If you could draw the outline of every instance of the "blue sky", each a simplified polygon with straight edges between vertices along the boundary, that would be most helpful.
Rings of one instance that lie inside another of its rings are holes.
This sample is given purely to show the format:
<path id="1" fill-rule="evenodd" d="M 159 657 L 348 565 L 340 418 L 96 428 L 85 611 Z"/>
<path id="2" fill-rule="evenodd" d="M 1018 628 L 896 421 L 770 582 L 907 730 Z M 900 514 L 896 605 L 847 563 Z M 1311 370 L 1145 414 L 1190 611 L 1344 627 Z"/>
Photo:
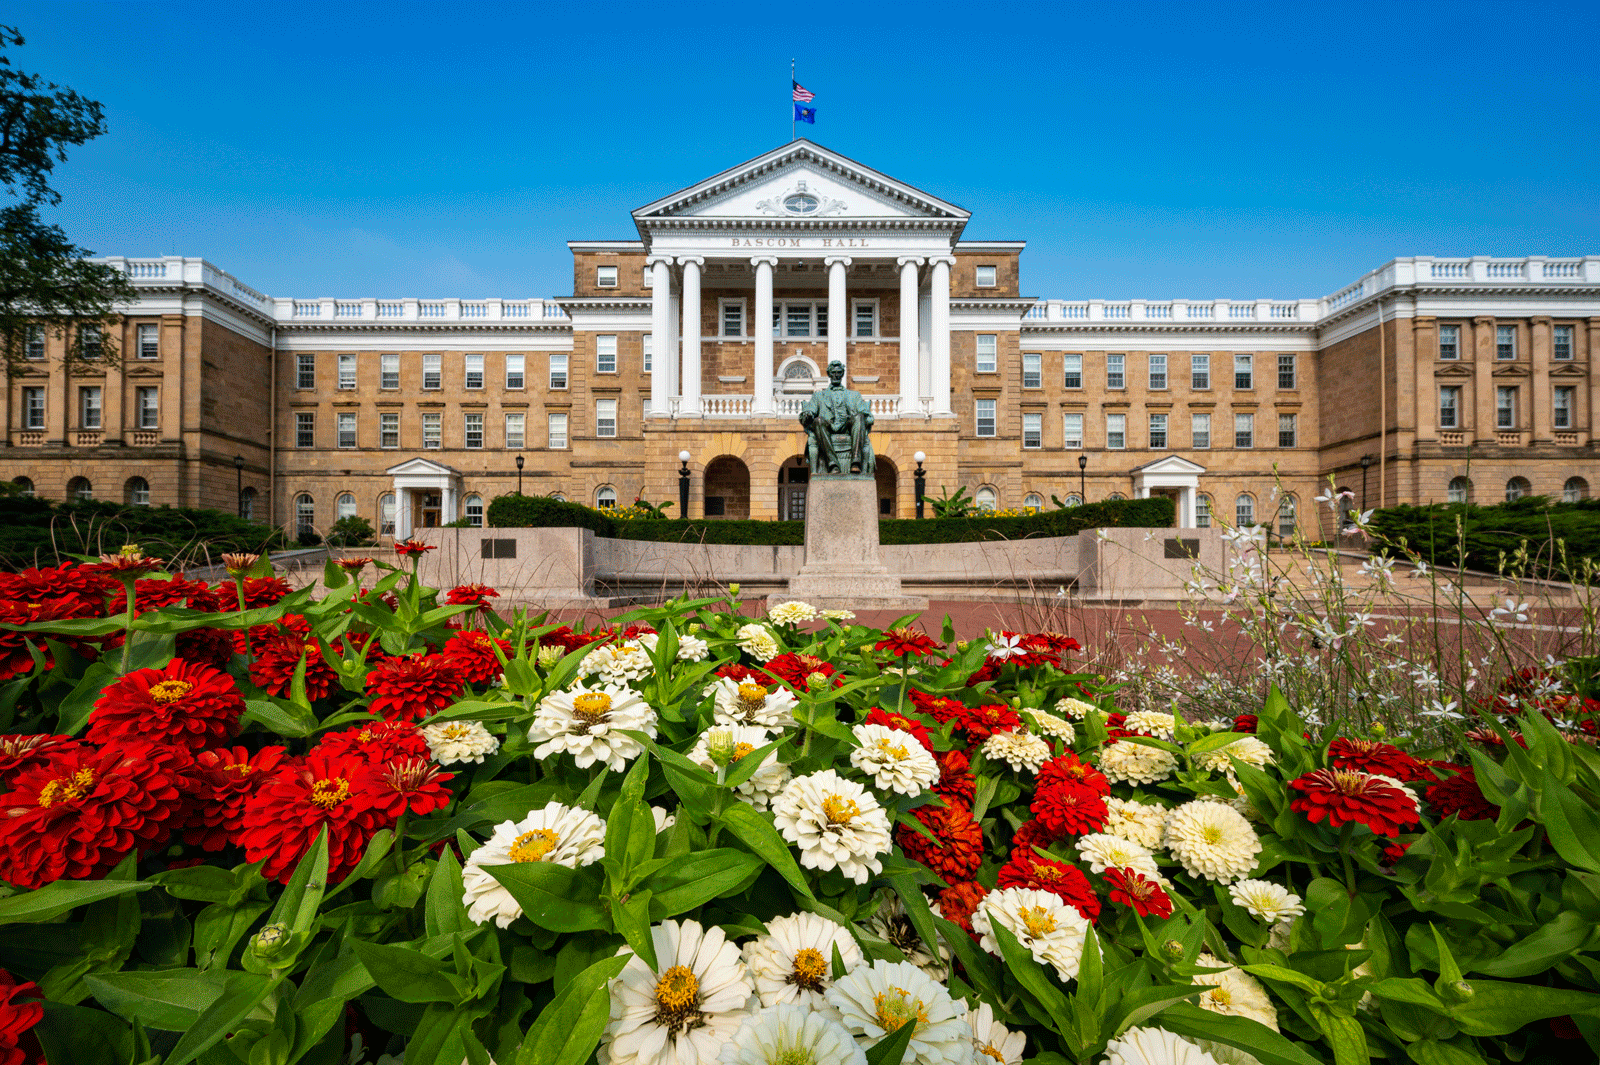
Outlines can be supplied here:
<path id="1" fill-rule="evenodd" d="M 1589 3 L 1068 4 L 436 4 L 42 3 L 12 0 L 3 16 L 29 39 L 13 60 L 104 102 L 111 131 L 57 169 L 65 202 L 54 216 L 78 242 L 105 254 L 203 256 L 276 296 L 554 296 L 572 291 L 566 239 L 633 238 L 628 210 L 788 140 L 788 61 L 817 97 L 816 141 L 972 210 L 969 239 L 1025 239 L 1023 294 L 1064 298 L 1284 298 L 1326 295 L 1395 255 L 1600 254 L 1600 5 Z"/>

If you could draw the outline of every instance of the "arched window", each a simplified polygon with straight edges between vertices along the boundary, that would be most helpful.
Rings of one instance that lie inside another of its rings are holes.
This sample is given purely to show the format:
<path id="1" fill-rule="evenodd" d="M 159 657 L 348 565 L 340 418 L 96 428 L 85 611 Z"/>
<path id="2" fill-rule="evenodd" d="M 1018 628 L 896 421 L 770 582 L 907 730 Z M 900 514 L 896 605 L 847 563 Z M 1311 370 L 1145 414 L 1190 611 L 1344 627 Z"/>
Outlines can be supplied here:
<path id="1" fill-rule="evenodd" d="M 1588 497 L 1588 482 L 1580 477 L 1572 477 L 1567 480 L 1563 487 L 1563 502 L 1572 503 L 1577 502 Z"/>
<path id="2" fill-rule="evenodd" d="M 1531 483 L 1525 477 L 1512 477 L 1506 484 L 1505 498 L 1507 502 L 1515 501 L 1532 493 Z"/>
<path id="3" fill-rule="evenodd" d="M 67 497 L 70 502 L 88 501 L 93 499 L 93 492 L 91 482 L 85 477 L 74 477 L 67 483 Z"/>
<path id="4" fill-rule="evenodd" d="M 254 520 L 254 508 L 257 491 L 252 487 L 246 487 L 239 494 L 239 500 L 238 513 L 240 518 L 246 520 Z"/>
<path id="5" fill-rule="evenodd" d="M 1079 495 L 1074 493 L 1067 496 L 1063 501 L 1064 506 L 1069 507 L 1074 507 L 1082 505 L 1083 500 Z"/>
<path id="6" fill-rule="evenodd" d="M 1113 492 L 1107 497 L 1107 501 L 1122 501 L 1126 498 L 1121 492 Z"/>
<path id="7" fill-rule="evenodd" d="M 1450 503 L 1466 503 L 1470 502 L 1471 482 L 1467 477 L 1459 476 L 1452 479 L 1449 483 L 1447 491 L 1447 498 Z"/>
<path id="8" fill-rule="evenodd" d="M 349 493 L 344 493 L 336 498 L 336 521 L 356 516 L 357 507 L 354 495 Z"/>
<path id="9" fill-rule="evenodd" d="M 28 477 L 17 477 L 12 482 L 19 490 L 19 494 L 26 497 L 32 497 L 35 493 L 35 488 L 33 482 Z"/>
<path id="10" fill-rule="evenodd" d="M 1041 511 L 1043 507 L 1043 500 L 1041 496 L 1037 494 L 1028 494 L 1024 499 L 1024 509 L 1031 513 L 1037 513 Z"/>
<path id="11" fill-rule="evenodd" d="M 997 509 L 998 498 L 995 489 L 989 486 L 980 486 L 974 496 L 974 503 L 979 511 L 993 511 Z"/>
<path id="12" fill-rule="evenodd" d="M 1236 502 L 1236 527 L 1242 529 L 1255 525 L 1255 501 L 1249 493 L 1238 495 Z"/>
<path id="13" fill-rule="evenodd" d="M 395 536 L 396 499 L 394 493 L 384 493 L 379 497 L 380 535 Z"/>
<path id="14" fill-rule="evenodd" d="M 596 493 L 596 504 L 599 509 L 610 509 L 615 508 L 617 500 L 616 490 L 610 486 L 601 486 Z"/>
<path id="15" fill-rule="evenodd" d="M 470 526 L 476 528 L 484 527 L 484 506 L 481 496 L 474 494 L 466 497 L 464 503 L 465 516 Z"/>
<path id="16" fill-rule="evenodd" d="M 551 494 L 550 498 L 555 501 L 560 502 L 567 502 L 566 497 L 561 493 L 557 492 Z"/>
<path id="17" fill-rule="evenodd" d="M 1296 522 L 1296 498 L 1291 494 L 1285 494 L 1280 501 L 1278 511 L 1278 533 L 1280 537 L 1290 538 L 1294 535 Z"/>
<path id="18" fill-rule="evenodd" d="M 124 491 L 125 503 L 132 505 L 143 506 L 150 506 L 150 491 L 148 481 L 141 477 L 133 477 L 126 481 Z"/>
<path id="19" fill-rule="evenodd" d="M 1206 494 L 1199 494 L 1196 499 L 1195 514 L 1195 524 L 1197 528 L 1210 528 L 1212 524 L 1212 501 L 1210 496 Z"/>
<path id="20" fill-rule="evenodd" d="M 315 505 L 312 496 L 304 492 L 295 497 L 295 521 L 297 535 L 304 536 L 314 533 L 315 517 Z"/>

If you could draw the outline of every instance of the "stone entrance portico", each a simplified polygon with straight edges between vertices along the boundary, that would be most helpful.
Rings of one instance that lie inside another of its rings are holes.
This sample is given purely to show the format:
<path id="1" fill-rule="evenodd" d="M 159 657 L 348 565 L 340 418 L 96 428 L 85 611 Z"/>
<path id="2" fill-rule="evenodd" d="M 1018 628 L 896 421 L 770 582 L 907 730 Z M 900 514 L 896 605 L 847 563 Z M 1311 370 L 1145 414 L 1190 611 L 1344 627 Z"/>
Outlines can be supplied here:
<path id="1" fill-rule="evenodd" d="M 1175 499 L 1177 528 L 1195 528 L 1195 509 L 1198 492 L 1198 477 L 1206 471 L 1204 467 L 1175 455 L 1170 455 L 1134 468 L 1131 472 L 1135 497 L 1169 496 Z"/>
<path id="2" fill-rule="evenodd" d="M 398 540 L 411 538 L 416 528 L 427 525 L 428 520 L 418 520 L 427 496 L 437 496 L 439 515 L 433 525 L 442 525 L 456 519 L 461 492 L 462 474 L 452 467 L 419 457 L 388 468 L 385 473 L 393 478 L 393 490 L 396 498 L 395 519 L 395 535 Z"/>

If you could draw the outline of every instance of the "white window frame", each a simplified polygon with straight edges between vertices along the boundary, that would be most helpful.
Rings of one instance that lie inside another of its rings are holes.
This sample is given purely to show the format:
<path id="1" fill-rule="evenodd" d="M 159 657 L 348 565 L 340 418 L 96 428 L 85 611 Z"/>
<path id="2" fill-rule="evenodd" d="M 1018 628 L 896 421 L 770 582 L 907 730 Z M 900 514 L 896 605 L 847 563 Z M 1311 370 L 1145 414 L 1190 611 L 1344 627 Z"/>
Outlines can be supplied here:
<path id="1" fill-rule="evenodd" d="M 1034 352 L 1024 352 L 1022 356 L 1022 388 L 1027 389 L 1041 389 L 1043 384 L 1042 353 Z"/>
<path id="2" fill-rule="evenodd" d="M 975 399 L 975 415 L 974 436 L 982 438 L 994 438 L 997 434 L 997 426 L 996 399 Z"/>
<path id="3" fill-rule="evenodd" d="M 617 265 L 596 265 L 596 279 L 595 284 L 597 288 L 615 288 L 619 286 L 620 271 Z"/>
<path id="4" fill-rule="evenodd" d="M 153 323 L 143 323 L 138 325 L 136 330 L 138 358 L 142 360 L 154 360 L 160 358 L 160 325 Z"/>
<path id="5" fill-rule="evenodd" d="M 653 373 L 653 346 L 654 334 L 647 333 L 642 335 L 642 372 L 648 374 Z"/>
<path id="6" fill-rule="evenodd" d="M 464 412 L 463 422 L 464 438 L 463 446 L 468 449 L 482 449 L 485 443 L 484 436 L 484 414 L 480 412 Z"/>
<path id="7" fill-rule="evenodd" d="M 615 438 L 618 434 L 618 403 L 616 399 L 607 398 L 595 400 L 595 434 L 597 438 Z"/>
<path id="8" fill-rule="evenodd" d="M 1111 390 L 1126 390 L 1126 355 L 1119 353 L 1109 353 L 1106 357 L 1106 389 Z"/>
<path id="9" fill-rule="evenodd" d="M 353 517 L 357 515 L 357 503 L 353 493 L 346 492 L 339 495 L 335 501 L 335 521 L 341 520 L 347 517 Z"/>
<path id="10" fill-rule="evenodd" d="M 618 337 L 614 334 L 596 334 L 595 339 L 595 367 L 597 373 L 612 374 L 618 373 L 619 360 L 618 355 Z"/>
<path id="11" fill-rule="evenodd" d="M 355 449 L 358 445 L 358 418 L 355 412 L 340 411 L 336 413 L 336 446 L 340 449 Z"/>
<path id="12" fill-rule="evenodd" d="M 826 336 L 827 318 L 827 301 L 774 301 L 774 338 L 793 340 L 821 338 Z M 807 318 L 807 333 L 790 333 L 790 311 L 804 308 Z"/>
<path id="13" fill-rule="evenodd" d="M 570 355 L 563 353 L 551 353 L 549 357 L 548 370 L 548 389 L 555 391 L 568 390 L 570 383 Z"/>
<path id="14" fill-rule="evenodd" d="M 520 450 L 526 447 L 526 414 L 522 412 L 508 412 L 504 414 L 506 448 Z"/>
<path id="15" fill-rule="evenodd" d="M 438 412 L 423 412 L 421 416 L 422 437 L 423 449 L 428 450 L 442 450 L 442 414 Z"/>
<path id="16" fill-rule="evenodd" d="M 1438 359 L 1442 361 L 1460 361 L 1460 334 L 1461 328 L 1459 324 L 1444 324 L 1439 327 Z"/>
<path id="17" fill-rule="evenodd" d="M 103 428 L 104 414 L 103 402 L 104 398 L 101 386 L 82 386 L 79 390 L 79 429 L 94 430 Z"/>
<path id="18" fill-rule="evenodd" d="M 997 287 L 997 266 L 984 264 L 975 266 L 975 287 Z"/>
<path id="19" fill-rule="evenodd" d="M 1156 391 L 1163 391 L 1168 389 L 1168 356 L 1163 353 L 1150 353 L 1148 357 L 1148 389 Z"/>
<path id="20" fill-rule="evenodd" d="M 981 485 L 974 493 L 974 502 L 976 509 L 982 512 L 992 512 L 998 509 L 999 503 L 998 491 L 994 487 L 987 485 Z"/>
<path id="21" fill-rule="evenodd" d="M 548 412 L 547 417 L 547 448 L 554 450 L 566 450 L 569 446 L 568 424 L 569 420 L 567 412 Z"/>
<path id="22" fill-rule="evenodd" d="M 864 340 L 877 339 L 881 334 L 879 312 L 879 299 L 851 299 L 851 310 L 850 335 L 851 339 Z M 869 317 L 870 332 L 865 333 L 860 332 L 861 318 L 864 309 Z"/>
<path id="23" fill-rule="evenodd" d="M 718 302 L 717 337 L 732 339 L 743 339 L 750 335 L 748 328 L 749 321 L 745 299 L 723 297 Z M 728 332 L 730 310 L 735 314 L 737 331 Z"/>
<path id="24" fill-rule="evenodd" d="M 102 356 L 104 348 L 104 339 L 103 332 L 100 326 L 95 324 L 84 324 L 78 328 L 79 347 L 83 358 L 87 360 L 98 360 Z"/>
<path id="25" fill-rule="evenodd" d="M 616 508 L 618 497 L 615 487 L 607 484 L 597 487 L 595 496 L 596 502 L 596 509 L 612 509 Z"/>
<path id="26" fill-rule="evenodd" d="M 1043 510 L 1043 497 L 1036 493 L 1030 493 L 1024 496 L 1023 505 L 1024 511 L 1031 513 L 1037 513 Z"/>
<path id="27" fill-rule="evenodd" d="M 976 373 L 998 373 L 998 334 L 975 334 L 975 364 L 974 368 Z"/>
<path id="28" fill-rule="evenodd" d="M 295 412 L 295 448 L 300 449 L 315 448 L 315 412 L 302 412 Z"/>
<path id="29" fill-rule="evenodd" d="M 1439 428 L 1444 429 L 1460 429 L 1462 424 L 1460 415 L 1462 386 L 1447 385 L 1439 387 Z"/>
<path id="30" fill-rule="evenodd" d="M 1042 426 L 1043 414 L 1036 412 L 1023 412 L 1022 417 L 1022 447 L 1026 450 L 1034 450 L 1042 448 Z"/>
<path id="31" fill-rule="evenodd" d="M 1298 372 L 1297 357 L 1295 353 L 1279 353 L 1277 357 L 1277 389 L 1282 390 L 1293 390 L 1297 389 Z"/>
<path id="32" fill-rule="evenodd" d="M 1071 450 L 1083 450 L 1083 441 L 1084 415 L 1080 413 L 1066 413 L 1063 417 L 1063 448 Z"/>
<path id="33" fill-rule="evenodd" d="M 150 506 L 150 487 L 148 481 L 141 477 L 134 477 L 129 480 L 134 483 L 129 486 L 129 501 L 131 505 L 140 506 Z"/>
<path id="34" fill-rule="evenodd" d="M 380 522 L 379 534 L 392 536 L 395 532 L 396 506 L 396 497 L 394 493 L 390 492 L 380 495 L 378 503 L 378 510 Z"/>
<path id="35" fill-rule="evenodd" d="M 316 355 L 312 353 L 299 353 L 296 357 L 296 390 L 314 390 L 316 386 Z"/>
<path id="36" fill-rule="evenodd" d="M 515 391 L 525 390 L 526 384 L 526 356 L 522 354 L 506 354 L 504 358 L 504 389 Z"/>
<path id="37" fill-rule="evenodd" d="M 1127 445 L 1126 432 L 1126 414 L 1107 414 L 1106 419 L 1106 449 L 1111 450 L 1125 450 Z"/>
<path id="38" fill-rule="evenodd" d="M 1234 448 L 1239 449 L 1252 449 L 1254 445 L 1254 412 L 1234 412 Z"/>
<path id="39" fill-rule="evenodd" d="M 1572 361 L 1575 356 L 1576 335 L 1574 325 L 1566 324 L 1560 324 L 1552 326 L 1552 361 Z"/>
<path id="40" fill-rule="evenodd" d="M 484 528 L 485 511 L 482 496 L 474 493 L 466 496 L 463 502 L 463 516 L 471 528 Z"/>
<path id="41" fill-rule="evenodd" d="M 396 412 L 380 412 L 380 449 L 393 450 L 399 448 L 400 422 L 400 414 Z"/>
<path id="42" fill-rule="evenodd" d="M 1293 448 L 1298 447 L 1298 414 L 1293 412 L 1280 412 L 1278 416 L 1278 447 L 1283 448 Z"/>
<path id="43" fill-rule="evenodd" d="M 1211 415 L 1208 411 L 1204 413 L 1191 413 L 1191 448 L 1197 450 L 1206 450 L 1211 448 Z"/>
<path id="44" fill-rule="evenodd" d="M 1256 526 L 1255 515 L 1255 499 L 1250 493 L 1241 493 L 1236 499 L 1236 528 L 1243 529 Z"/>
<path id="45" fill-rule="evenodd" d="M 1063 387 L 1069 389 L 1083 389 L 1083 355 L 1079 353 L 1063 353 Z"/>
<path id="46" fill-rule="evenodd" d="M 1575 422 L 1574 410 L 1576 401 L 1576 388 L 1572 386 L 1555 386 L 1552 407 L 1552 429 L 1572 429 Z"/>
<path id="47" fill-rule="evenodd" d="M 1211 358 L 1208 354 L 1190 354 L 1190 364 L 1191 390 L 1202 391 L 1211 390 Z"/>
<path id="48" fill-rule="evenodd" d="M 422 388 L 426 391 L 436 391 L 442 389 L 442 354 L 436 353 L 424 353 L 422 357 L 423 363 L 423 373 Z"/>
<path id="49" fill-rule="evenodd" d="M 1233 357 L 1233 384 L 1234 390 L 1249 391 L 1254 390 L 1253 355 L 1249 353 L 1236 353 Z"/>
<path id="50" fill-rule="evenodd" d="M 1297 500 L 1293 494 L 1285 494 L 1280 498 L 1278 509 L 1277 533 L 1282 538 L 1292 538 L 1295 533 L 1297 514 Z"/>
<path id="51" fill-rule="evenodd" d="M 1496 325 L 1496 361 L 1514 361 L 1517 357 L 1517 331 L 1515 325 Z"/>
<path id="52" fill-rule="evenodd" d="M 1496 387 L 1496 429 L 1514 430 L 1517 426 L 1517 413 L 1518 399 L 1516 387 Z"/>
<path id="53" fill-rule="evenodd" d="M 1168 415 L 1163 413 L 1149 413 L 1148 418 L 1149 449 L 1167 449 L 1169 437 L 1169 422 Z"/>
<path id="54" fill-rule="evenodd" d="M 480 353 L 468 353 L 464 355 L 463 368 L 463 387 L 468 390 L 478 391 L 485 389 L 485 356 Z"/>
<path id="55" fill-rule="evenodd" d="M 159 386 L 140 386 L 135 389 L 136 419 L 136 428 L 144 430 L 158 429 L 160 419 Z"/>
<path id="56" fill-rule="evenodd" d="M 1465 503 L 1469 500 L 1471 491 L 1471 483 L 1467 478 L 1458 476 L 1450 480 L 1447 485 L 1447 503 Z"/>
<path id="57" fill-rule="evenodd" d="M 400 355 L 396 353 L 385 353 L 380 355 L 380 390 L 398 390 L 400 386 Z"/>
<path id="58" fill-rule="evenodd" d="M 22 389 L 25 429 L 44 429 L 46 425 L 46 388 L 41 387 L 26 387 Z"/>
<path id="59" fill-rule="evenodd" d="M 1212 524 L 1212 512 L 1213 500 L 1207 493 L 1197 493 L 1195 507 L 1195 523 L 1197 528 L 1210 528 Z"/>
<path id="60" fill-rule="evenodd" d="M 356 390 L 358 382 L 358 369 L 357 356 L 353 354 L 339 354 L 337 362 L 337 389 L 343 391 Z"/>
<path id="61" fill-rule="evenodd" d="M 25 344 L 25 358 L 34 361 L 42 361 L 46 355 L 46 334 L 43 326 L 35 325 L 29 327 Z"/>

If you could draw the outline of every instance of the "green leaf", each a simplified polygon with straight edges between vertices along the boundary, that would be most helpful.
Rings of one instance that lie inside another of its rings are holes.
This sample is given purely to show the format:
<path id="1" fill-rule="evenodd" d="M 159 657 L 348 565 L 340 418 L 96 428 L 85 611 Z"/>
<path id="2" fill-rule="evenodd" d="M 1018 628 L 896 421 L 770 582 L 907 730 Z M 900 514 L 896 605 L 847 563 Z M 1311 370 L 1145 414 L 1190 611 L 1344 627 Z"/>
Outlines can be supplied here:
<path id="1" fill-rule="evenodd" d="M 810 887 L 784 840 L 771 821 L 745 803 L 735 802 L 720 815 L 724 826 L 778 872 L 803 899 L 816 901 Z"/>
<path id="2" fill-rule="evenodd" d="M 1257 1021 L 1248 1018 L 1212 1013 L 1186 1001 L 1169 1007 L 1160 1013 L 1158 1026 L 1185 1037 L 1211 1040 L 1252 1053 L 1264 1065 L 1324 1065 L 1324 1062 L 1285 1037 Z"/>
<path id="3" fill-rule="evenodd" d="M 242 726 L 253 722 L 262 725 L 267 732 L 290 738 L 303 738 L 311 735 L 319 727 L 316 719 L 306 710 L 292 704 L 285 705 L 268 699 L 246 699 L 246 709 L 240 720 Z"/>
<path id="4" fill-rule="evenodd" d="M 1432 1039 L 1424 1039 L 1406 1045 L 1406 1053 L 1416 1065 L 1483 1065 L 1484 1058 L 1474 1050 L 1461 1046 Z"/>
<path id="5" fill-rule="evenodd" d="M 543 1010 L 530 1028 L 518 1051 L 515 1065 L 584 1065 L 589 1062 L 609 1020 L 610 1002 L 609 981 L 619 975 L 632 956 L 624 954 L 596 961 L 570 980 L 555 999 Z"/>
<path id="6" fill-rule="evenodd" d="M 1574 910 L 1564 910 L 1551 921 L 1519 939 L 1496 957 L 1470 962 L 1470 971 L 1497 978 L 1515 978 L 1531 976 L 1542 972 L 1573 955 L 1587 942 L 1594 930 L 1593 923 Z"/>
<path id="7" fill-rule="evenodd" d="M 57 880 L 38 889 L 0 900 L 0 925 L 19 923 L 41 923 L 50 921 L 78 907 L 127 893 L 145 891 L 156 885 L 148 882 L 123 880 L 85 881 Z"/>
<path id="8" fill-rule="evenodd" d="M 225 990 L 231 976 L 243 975 L 219 970 L 174 969 L 159 971 L 128 971 L 85 976 L 85 980 L 99 1005 L 128 1021 L 138 1020 L 148 1027 L 170 1032 L 184 1032 L 193 1026 L 202 1014 Z"/>
<path id="9" fill-rule="evenodd" d="M 1568 1014 L 1600 1015 L 1600 995 L 1583 991 L 1555 988 L 1524 983 L 1487 980 L 1467 981 L 1474 993 L 1471 998 L 1452 1007 L 1448 1013 L 1466 1034 L 1477 1036 L 1507 1035 L 1535 1021 Z"/>
<path id="10" fill-rule="evenodd" d="M 653 971 L 659 967 L 653 941 L 650 910 L 651 892 L 645 889 L 628 896 L 625 902 L 611 905 L 612 919 L 617 931 L 623 935 L 628 945 Z"/>
<path id="11" fill-rule="evenodd" d="M 30 1031 L 38 1038 L 48 1062 L 75 1065 L 128 1065 L 139 1060 L 134 1057 L 134 1042 L 127 1025 L 111 1014 L 98 1009 L 47 1001 L 43 1003 L 43 1019 Z"/>
<path id="12" fill-rule="evenodd" d="M 610 919 L 599 903 L 600 887 L 597 875 L 589 868 L 575 869 L 543 862 L 484 867 L 486 871 L 505 887 L 522 908 L 526 917 L 535 924 L 554 932 L 572 932 L 610 929 Z"/>
<path id="13" fill-rule="evenodd" d="M 1543 773 L 1542 803 L 1541 810 L 1546 830 L 1557 853 L 1571 864 L 1591 873 L 1600 873 L 1600 855 L 1595 848 L 1600 847 L 1600 817 L 1565 784 L 1546 769 Z"/>
<path id="14" fill-rule="evenodd" d="M 233 1030 L 265 999 L 275 985 L 271 979 L 264 975 L 235 972 L 227 990 L 202 1012 L 192 1027 L 185 1032 L 167 1058 L 166 1065 L 188 1065 Z"/>
<path id="15" fill-rule="evenodd" d="M 377 831 L 369 842 L 360 862 L 340 883 L 324 895 L 323 902 L 330 900 L 349 887 L 370 876 L 382 863 L 391 850 L 395 842 L 393 830 L 385 828 Z"/>
<path id="16" fill-rule="evenodd" d="M 464 996 L 460 987 L 446 975 L 448 967 L 443 961 L 429 957 L 412 948 L 350 940 L 351 946 L 378 987 L 391 997 L 399 1001 L 417 1004 L 439 1003 L 460 1004 Z"/>
<path id="17" fill-rule="evenodd" d="M 272 912 L 268 923 L 286 925 L 292 932 L 305 932 L 311 929 L 326 888 L 328 861 L 327 830 L 325 826 L 319 833 L 310 851 L 301 859 Z"/>
<path id="18" fill-rule="evenodd" d="M 650 911 L 651 919 L 657 921 L 677 916 L 722 896 L 742 890 L 754 881 L 766 864 L 760 857 L 732 848 L 716 848 L 711 850 L 698 851 L 671 863 L 644 882 L 653 895 Z"/>
<path id="19" fill-rule="evenodd" d="M 930 954 L 937 956 L 939 942 L 933 915 L 924 895 L 909 872 L 890 873 L 886 878 L 900 898 L 907 916 Z"/>
<path id="20" fill-rule="evenodd" d="M 425 931 L 429 937 L 457 932 L 470 932 L 474 926 L 463 902 L 465 891 L 461 867 L 455 857 L 453 849 L 447 845 L 442 850 L 428 886 L 425 905 Z"/>
<path id="21" fill-rule="evenodd" d="M 1001 955 L 1010 973 L 1046 1012 L 1054 1024 L 1058 1033 L 1069 1033 L 1073 1028 L 1071 1021 L 1071 1005 L 1067 997 L 1055 981 L 1053 973 L 1047 972 L 1035 959 L 1029 949 L 1022 947 L 1013 934 L 1000 921 L 991 919 L 993 935 L 1001 949 Z"/>
<path id="22" fill-rule="evenodd" d="M 916 1018 L 911 1018 L 893 1033 L 886 1036 L 866 1051 L 866 1058 L 868 1065 L 902 1065 L 917 1024 Z"/>

